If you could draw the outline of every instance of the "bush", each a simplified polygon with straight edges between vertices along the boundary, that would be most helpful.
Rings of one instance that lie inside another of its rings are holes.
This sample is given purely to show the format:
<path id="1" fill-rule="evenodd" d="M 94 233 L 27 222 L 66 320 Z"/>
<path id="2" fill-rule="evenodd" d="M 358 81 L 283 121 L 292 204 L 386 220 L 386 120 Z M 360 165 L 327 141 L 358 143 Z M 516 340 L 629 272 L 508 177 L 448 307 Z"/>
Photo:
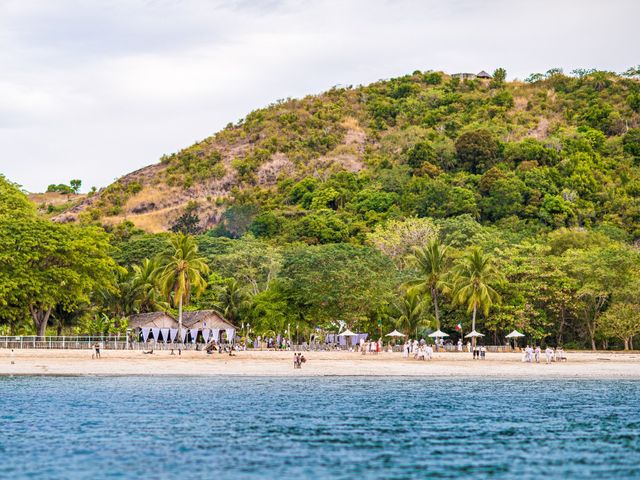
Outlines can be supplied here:
<path id="1" fill-rule="evenodd" d="M 472 131 L 466 132 L 459 136 L 455 143 L 456 154 L 458 162 L 456 166 L 460 169 L 470 171 L 474 173 L 482 173 L 493 166 L 498 161 L 500 150 L 500 145 L 491 132 L 485 129 L 479 129 Z"/>

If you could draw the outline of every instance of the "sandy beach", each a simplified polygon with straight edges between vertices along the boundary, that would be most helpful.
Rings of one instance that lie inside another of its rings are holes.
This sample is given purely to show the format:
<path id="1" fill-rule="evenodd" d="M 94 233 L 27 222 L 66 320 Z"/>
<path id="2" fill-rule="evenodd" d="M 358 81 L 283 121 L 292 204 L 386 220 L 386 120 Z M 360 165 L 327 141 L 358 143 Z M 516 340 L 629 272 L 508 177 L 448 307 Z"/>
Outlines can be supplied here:
<path id="1" fill-rule="evenodd" d="M 225 354 L 208 355 L 203 352 L 185 352 L 180 356 L 171 354 L 167 351 L 156 351 L 148 356 L 139 351 L 103 351 L 101 360 L 92 359 L 92 350 L 8 350 L 0 349 L 0 375 L 135 375 L 186 375 L 209 376 L 223 375 L 246 376 L 388 376 L 454 377 L 567 378 L 606 379 L 624 378 L 631 379 L 640 379 L 640 353 L 584 352 L 568 352 L 568 362 L 546 364 L 522 363 L 520 353 L 501 353 L 489 354 L 486 360 L 473 360 L 469 353 L 435 353 L 433 361 L 422 361 L 403 358 L 400 353 L 382 353 L 375 355 L 363 355 L 353 352 L 306 352 L 307 362 L 302 369 L 293 369 L 292 352 L 259 351 L 238 352 L 233 358 Z"/>

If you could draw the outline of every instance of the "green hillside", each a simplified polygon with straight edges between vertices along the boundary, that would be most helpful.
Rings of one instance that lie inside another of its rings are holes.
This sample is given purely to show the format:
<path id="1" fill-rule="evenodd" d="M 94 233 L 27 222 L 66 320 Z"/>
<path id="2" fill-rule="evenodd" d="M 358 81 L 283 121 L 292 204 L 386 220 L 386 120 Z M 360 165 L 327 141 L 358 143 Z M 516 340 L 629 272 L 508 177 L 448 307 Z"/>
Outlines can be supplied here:
<path id="1" fill-rule="evenodd" d="M 336 331 L 340 322 L 373 335 L 397 328 L 415 337 L 439 326 L 452 334 L 459 323 L 466 333 L 474 327 L 487 334 L 486 343 L 499 344 L 513 327 L 524 331 L 532 341 L 574 347 L 631 348 L 640 331 L 640 262 L 637 247 L 640 231 L 640 71 L 632 69 L 624 75 L 595 71 L 534 75 L 526 82 L 506 82 L 500 68 L 491 79 L 462 80 L 439 72 L 421 72 L 360 87 L 333 89 L 320 95 L 283 101 L 253 112 L 209 138 L 124 177 L 53 218 L 59 226 L 28 211 L 19 219 L 7 215 L 0 223 L 0 306 L 0 330 L 32 332 L 31 318 L 41 332 L 45 312 L 58 330 L 101 331 L 133 312 L 176 307 L 176 295 L 158 275 L 170 254 L 187 251 L 203 259 L 210 270 L 201 272 L 208 286 L 183 297 L 189 308 L 215 308 L 251 335 L 275 335 L 296 327 L 303 339 L 320 330 Z M 5 180 L 0 185 L 19 204 L 25 199 Z M 56 280 L 68 274 L 76 280 L 73 293 Z M 84 248 L 91 250 L 95 265 L 82 261 Z M 24 266 L 16 264 L 14 258 L 35 259 Z M 29 273 L 42 271 L 41 284 Z M 102 268 L 101 278 L 91 274 L 93 268 Z"/>
<path id="2" fill-rule="evenodd" d="M 125 218 L 149 231 L 168 230 L 186 210 L 200 219 L 196 229 L 203 231 L 217 225 L 219 233 L 237 238 L 250 230 L 256 236 L 292 241 L 301 240 L 311 244 L 348 241 L 362 243 L 367 232 L 386 219 L 410 216 L 445 218 L 467 214 L 482 223 L 532 231 L 574 226 L 619 229 L 619 235 L 639 236 L 638 171 L 636 162 L 640 154 L 640 84 L 637 79 L 604 72 L 581 72 L 581 76 L 567 76 L 554 71 L 531 83 L 504 82 L 499 73 L 497 79 L 464 81 L 436 72 L 420 72 L 362 87 L 334 89 L 320 95 L 280 102 L 248 114 L 242 121 L 178 153 L 163 157 L 159 164 L 117 181 L 80 208 L 82 220 L 114 224 Z"/>

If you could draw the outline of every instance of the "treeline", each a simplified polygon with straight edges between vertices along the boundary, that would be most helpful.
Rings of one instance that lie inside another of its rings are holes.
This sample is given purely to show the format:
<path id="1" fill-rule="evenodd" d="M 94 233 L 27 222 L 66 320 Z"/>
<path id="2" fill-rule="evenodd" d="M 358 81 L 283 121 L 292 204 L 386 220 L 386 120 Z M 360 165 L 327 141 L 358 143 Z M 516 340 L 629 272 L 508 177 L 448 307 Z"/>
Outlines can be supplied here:
<path id="1" fill-rule="evenodd" d="M 533 237 L 511 234 L 493 226 L 483 226 L 467 214 L 446 219 L 411 218 L 388 221 L 367 235 L 363 245 L 348 243 L 309 245 L 304 243 L 278 244 L 247 235 L 238 240 L 218 236 L 214 231 L 194 237 L 182 234 L 147 235 L 124 224 L 109 235 L 99 228 L 56 224 L 38 217 L 22 193 L 3 178 L 0 184 L 2 199 L 0 210 L 0 291 L 2 331 L 7 334 L 110 333 L 126 327 L 125 317 L 133 313 L 162 309 L 177 312 L 181 299 L 185 308 L 216 309 L 245 332 L 266 335 L 292 331 L 303 337 L 319 328 L 336 331 L 341 323 L 375 336 L 396 328 L 418 338 L 439 327 L 453 334 L 459 322 L 467 333 L 474 327 L 487 335 L 487 343 L 503 343 L 505 334 L 516 327 L 537 342 L 568 347 L 630 348 L 640 329 L 640 259 L 635 248 L 601 232 L 584 229 L 561 229 Z"/>

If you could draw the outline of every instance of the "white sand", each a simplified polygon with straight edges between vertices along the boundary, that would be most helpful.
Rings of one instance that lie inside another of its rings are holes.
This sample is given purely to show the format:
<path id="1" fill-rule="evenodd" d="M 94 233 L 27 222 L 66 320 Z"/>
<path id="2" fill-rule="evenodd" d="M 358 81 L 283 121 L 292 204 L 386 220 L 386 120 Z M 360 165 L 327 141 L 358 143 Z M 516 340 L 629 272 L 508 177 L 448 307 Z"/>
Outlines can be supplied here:
<path id="1" fill-rule="evenodd" d="M 14 350 L 0 349 L 0 375 L 205 375 L 270 376 L 388 376 L 529 378 L 589 378 L 612 379 L 619 378 L 640 379 L 640 353 L 582 352 L 567 352 L 568 362 L 546 364 L 522 363 L 520 353 L 489 353 L 486 360 L 473 360 L 469 353 L 435 353 L 433 361 L 422 361 L 402 358 L 401 353 L 385 353 L 364 356 L 358 353 L 342 352 L 304 352 L 308 360 L 301 369 L 293 369 L 293 353 L 268 351 L 258 352 L 238 352 L 234 358 L 224 354 L 207 355 L 203 352 L 183 352 L 182 356 L 172 356 L 166 351 L 156 351 L 151 355 L 146 355 L 139 351 L 103 351 L 101 360 L 93 360 L 91 350 Z"/>

